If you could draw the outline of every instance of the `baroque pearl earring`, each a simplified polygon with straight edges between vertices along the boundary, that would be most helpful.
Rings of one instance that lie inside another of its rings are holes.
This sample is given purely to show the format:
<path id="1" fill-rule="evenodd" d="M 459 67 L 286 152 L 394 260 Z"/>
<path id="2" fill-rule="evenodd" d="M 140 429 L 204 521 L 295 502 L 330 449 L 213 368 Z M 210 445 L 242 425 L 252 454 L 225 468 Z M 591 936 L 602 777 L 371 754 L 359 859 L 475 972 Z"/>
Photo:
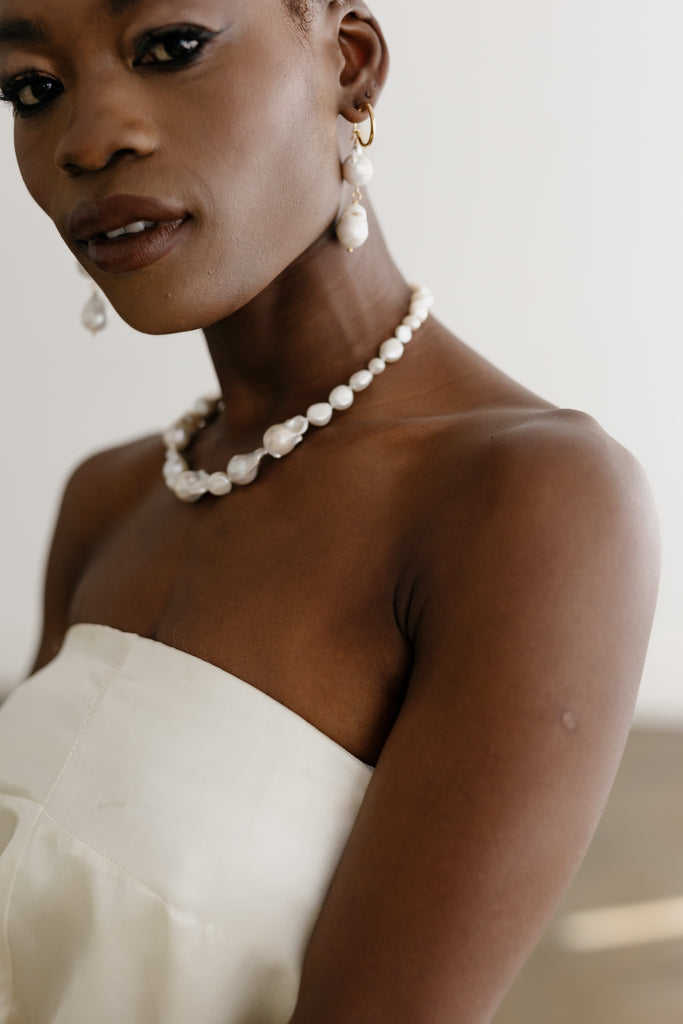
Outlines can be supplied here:
<path id="1" fill-rule="evenodd" d="M 336 231 L 338 239 L 348 252 L 352 253 L 366 242 L 369 234 L 367 211 L 362 204 L 363 194 L 361 190 L 371 181 L 374 172 L 370 157 L 363 151 L 373 143 L 375 134 L 375 117 L 373 108 L 370 103 L 365 103 L 359 108 L 359 112 L 367 110 L 370 121 L 370 133 L 367 141 L 362 138 L 359 125 L 355 123 L 352 133 L 353 146 L 351 153 L 342 164 L 342 171 L 345 181 L 354 186 L 351 205 L 346 209 L 339 219 Z"/>
<path id="2" fill-rule="evenodd" d="M 90 276 L 78 262 L 77 265 L 80 273 L 90 281 L 92 288 L 91 295 L 82 312 L 81 319 L 82 324 L 94 335 L 104 329 L 107 325 L 108 320 L 107 315 L 107 307 L 97 286 Z"/>

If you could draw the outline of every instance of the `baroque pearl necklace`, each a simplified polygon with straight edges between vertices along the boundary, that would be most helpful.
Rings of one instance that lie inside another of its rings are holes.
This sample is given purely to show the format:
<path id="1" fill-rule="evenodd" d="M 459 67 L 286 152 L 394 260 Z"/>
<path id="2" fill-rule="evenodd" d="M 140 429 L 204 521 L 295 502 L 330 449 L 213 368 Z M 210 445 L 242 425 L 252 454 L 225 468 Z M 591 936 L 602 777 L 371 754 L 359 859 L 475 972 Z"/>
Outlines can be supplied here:
<path id="1" fill-rule="evenodd" d="M 167 451 L 162 474 L 169 488 L 182 502 L 193 503 L 208 493 L 218 497 L 230 493 L 234 486 L 244 486 L 256 480 L 262 459 L 268 455 L 277 460 L 290 453 L 302 440 L 310 425 L 321 429 L 330 422 L 335 412 L 347 410 L 353 405 L 356 394 L 368 388 L 376 376 L 384 372 L 387 365 L 398 361 L 414 334 L 427 319 L 434 300 L 430 290 L 423 286 L 413 288 L 408 313 L 396 329 L 393 336 L 381 344 L 377 355 L 363 368 L 351 375 L 348 383 L 335 387 L 325 401 L 312 404 L 304 415 L 299 415 L 268 428 L 263 435 L 262 446 L 249 453 L 233 455 L 224 471 L 209 473 L 203 470 L 191 470 L 183 453 L 190 445 L 195 436 L 223 407 L 222 398 L 200 398 L 190 411 L 172 424 L 162 437 Z"/>

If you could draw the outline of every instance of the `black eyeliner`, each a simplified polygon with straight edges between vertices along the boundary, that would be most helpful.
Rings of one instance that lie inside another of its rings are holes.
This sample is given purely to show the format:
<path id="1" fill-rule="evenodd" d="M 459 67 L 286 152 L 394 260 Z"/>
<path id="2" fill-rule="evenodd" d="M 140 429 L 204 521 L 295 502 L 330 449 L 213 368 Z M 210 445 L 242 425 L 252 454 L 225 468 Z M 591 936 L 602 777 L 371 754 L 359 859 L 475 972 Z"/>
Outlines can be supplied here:
<path id="1" fill-rule="evenodd" d="M 143 66 L 142 62 L 152 46 L 175 38 L 183 38 L 183 33 L 199 44 L 196 50 L 187 52 L 178 58 L 165 61 L 149 62 L 148 66 L 157 69 L 163 69 L 165 64 L 169 69 L 184 64 L 190 64 L 200 56 L 204 45 L 220 34 L 220 31 L 211 30 L 199 25 L 189 24 L 179 24 L 149 31 L 140 39 L 135 49 L 134 66 Z"/>

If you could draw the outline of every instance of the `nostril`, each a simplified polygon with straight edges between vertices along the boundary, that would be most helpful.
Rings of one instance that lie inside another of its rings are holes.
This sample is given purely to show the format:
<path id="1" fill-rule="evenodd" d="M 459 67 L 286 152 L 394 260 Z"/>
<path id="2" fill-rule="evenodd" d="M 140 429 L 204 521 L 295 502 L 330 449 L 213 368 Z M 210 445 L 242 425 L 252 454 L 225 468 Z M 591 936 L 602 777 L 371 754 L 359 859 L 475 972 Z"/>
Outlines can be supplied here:
<path id="1" fill-rule="evenodd" d="M 138 154 L 131 148 L 122 148 L 106 155 L 96 155 L 92 154 L 87 157 L 66 159 L 58 161 L 58 165 L 63 172 L 72 178 L 83 173 L 99 171 L 106 169 L 120 160 L 131 157 L 135 158 Z"/>
<path id="2" fill-rule="evenodd" d="M 61 164 L 61 170 L 66 174 L 71 177 L 75 177 L 82 173 L 82 169 L 76 165 L 72 163 Z"/>

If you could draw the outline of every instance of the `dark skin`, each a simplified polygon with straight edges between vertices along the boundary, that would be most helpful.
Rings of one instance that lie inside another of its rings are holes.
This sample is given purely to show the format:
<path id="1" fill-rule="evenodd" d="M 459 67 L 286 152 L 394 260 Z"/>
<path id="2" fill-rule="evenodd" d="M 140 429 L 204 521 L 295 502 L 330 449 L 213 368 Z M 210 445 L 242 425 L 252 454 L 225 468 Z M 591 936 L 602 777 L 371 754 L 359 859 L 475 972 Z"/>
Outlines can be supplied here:
<path id="1" fill-rule="evenodd" d="M 647 485 L 636 462 L 588 417 L 554 408 L 501 374 L 432 319 L 421 329 L 403 357 L 325 429 L 311 434 L 285 461 L 264 464 L 257 484 L 187 507 L 170 494 L 161 478 L 162 443 L 155 436 L 94 457 L 78 469 L 67 487 L 48 568 L 44 631 L 36 668 L 52 659 L 72 622 L 100 623 L 160 640 L 232 672 L 286 705 L 361 759 L 377 767 L 306 954 L 300 996 L 291 1024 L 375 1024 L 379 1022 L 483 1024 L 488 1021 L 578 866 L 603 807 L 628 731 L 654 606 L 658 558 L 656 529 Z M 361 102 L 378 100 L 388 66 L 382 33 L 364 4 L 328 5 L 317 12 L 304 37 L 277 0 L 145 0 L 115 15 L 98 0 L 65 0 L 0 0 L 0 18 L 44 19 L 49 39 L 0 45 L 2 81 L 30 66 L 58 79 L 65 89 L 36 116 L 16 120 L 16 151 L 26 184 L 125 319 L 151 334 L 203 326 L 227 410 L 198 436 L 191 450 L 192 464 L 216 470 L 234 454 L 256 448 L 266 426 L 301 412 L 366 362 L 405 314 L 409 295 L 373 220 L 369 243 L 351 257 L 334 241 L 333 223 L 341 201 L 336 119 L 362 120 Z M 122 192 L 169 197 L 187 207 L 191 223 L 181 247 L 146 269 L 111 275 L 96 269 L 66 226 L 75 202 Z M 219 33 L 192 67 L 169 74 L 133 65 L 130 42 L 144 29 L 179 23 L 204 24 Z"/>

